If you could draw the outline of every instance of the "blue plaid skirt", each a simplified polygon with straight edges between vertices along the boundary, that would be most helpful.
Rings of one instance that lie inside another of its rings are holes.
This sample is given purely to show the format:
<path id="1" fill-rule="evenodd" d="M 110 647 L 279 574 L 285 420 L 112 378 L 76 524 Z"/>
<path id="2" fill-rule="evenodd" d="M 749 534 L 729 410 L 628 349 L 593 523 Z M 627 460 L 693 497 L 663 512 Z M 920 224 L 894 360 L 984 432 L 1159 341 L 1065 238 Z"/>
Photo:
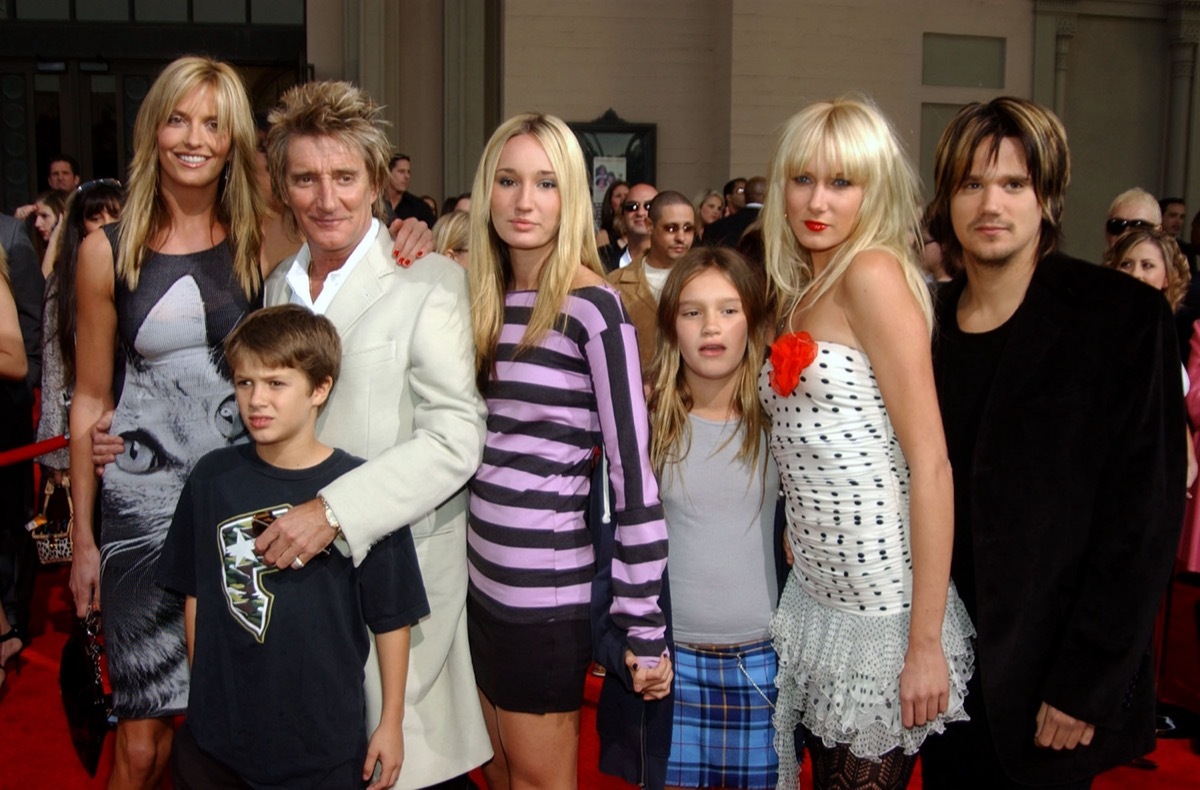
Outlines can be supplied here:
<path id="1" fill-rule="evenodd" d="M 674 655 L 674 710 L 671 751 L 667 771 L 666 785 L 688 787 L 774 788 L 777 783 L 778 760 L 773 744 L 772 714 L 777 692 L 775 685 L 776 658 L 771 639 L 725 648 L 697 648 L 677 643 Z"/>

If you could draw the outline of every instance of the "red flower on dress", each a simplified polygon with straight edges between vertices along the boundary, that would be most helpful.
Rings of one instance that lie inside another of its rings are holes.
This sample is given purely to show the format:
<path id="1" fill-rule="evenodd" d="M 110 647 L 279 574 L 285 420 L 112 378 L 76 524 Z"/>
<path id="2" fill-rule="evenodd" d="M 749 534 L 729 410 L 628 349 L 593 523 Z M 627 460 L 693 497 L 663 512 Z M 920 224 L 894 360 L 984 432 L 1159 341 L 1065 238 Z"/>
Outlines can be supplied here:
<path id="1" fill-rule="evenodd" d="M 769 382 L 772 389 L 781 396 L 786 397 L 793 393 L 799 382 L 801 372 L 816 359 L 818 349 L 817 344 L 808 332 L 796 332 L 780 336 L 772 345 L 770 351 L 770 358 L 773 368 L 769 374 Z"/>

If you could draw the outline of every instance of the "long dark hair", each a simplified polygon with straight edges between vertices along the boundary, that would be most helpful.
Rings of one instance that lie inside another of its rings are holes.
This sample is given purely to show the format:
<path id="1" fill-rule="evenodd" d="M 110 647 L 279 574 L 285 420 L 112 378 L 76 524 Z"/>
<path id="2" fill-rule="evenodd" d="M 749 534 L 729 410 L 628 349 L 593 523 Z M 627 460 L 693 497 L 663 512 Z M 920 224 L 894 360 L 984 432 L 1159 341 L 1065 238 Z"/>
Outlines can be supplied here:
<path id="1" fill-rule="evenodd" d="M 62 221 L 66 223 L 60 233 L 59 245 L 46 290 L 47 299 L 57 297 L 58 311 L 54 338 L 43 338 L 43 343 L 58 342 L 64 368 L 64 380 L 69 387 L 74 382 L 75 364 L 76 301 L 75 281 L 78 249 L 86 233 L 84 221 L 105 212 L 115 219 L 119 218 L 124 201 L 124 190 L 119 182 L 111 179 L 104 179 L 85 183 L 76 189 L 69 201 L 66 214 Z"/>
<path id="2" fill-rule="evenodd" d="M 613 191 L 620 186 L 624 186 L 628 189 L 629 185 L 625 180 L 618 180 L 611 183 L 605 191 L 601 208 L 600 228 L 608 233 L 611 241 L 616 238 L 617 234 L 614 228 L 616 213 L 612 207 L 611 203 L 611 199 Z"/>

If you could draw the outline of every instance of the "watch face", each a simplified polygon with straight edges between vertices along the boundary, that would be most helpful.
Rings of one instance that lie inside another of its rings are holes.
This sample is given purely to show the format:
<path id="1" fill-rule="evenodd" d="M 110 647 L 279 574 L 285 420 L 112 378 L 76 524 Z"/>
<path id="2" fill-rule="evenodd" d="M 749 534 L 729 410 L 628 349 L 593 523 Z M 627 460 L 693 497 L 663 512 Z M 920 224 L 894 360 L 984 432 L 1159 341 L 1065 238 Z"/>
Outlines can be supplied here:
<path id="1" fill-rule="evenodd" d="M 321 500 L 324 506 L 324 510 L 326 519 L 331 528 L 340 531 L 340 525 L 327 501 L 322 496 Z"/>

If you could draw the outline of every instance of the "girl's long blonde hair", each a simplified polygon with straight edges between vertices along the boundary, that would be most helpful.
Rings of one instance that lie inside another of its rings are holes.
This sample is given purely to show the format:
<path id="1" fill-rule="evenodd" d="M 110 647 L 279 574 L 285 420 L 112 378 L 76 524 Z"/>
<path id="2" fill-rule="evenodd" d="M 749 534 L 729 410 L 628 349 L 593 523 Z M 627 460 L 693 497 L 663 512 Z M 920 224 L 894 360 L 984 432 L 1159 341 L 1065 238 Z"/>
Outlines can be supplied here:
<path id="1" fill-rule="evenodd" d="M 491 199 L 499 158 L 506 143 L 515 136 L 528 135 L 537 140 L 545 151 L 556 177 L 561 206 L 561 217 L 554 249 L 541 269 L 532 313 L 517 352 L 521 353 L 535 345 L 558 321 L 580 264 L 603 276 L 593 233 L 589 181 L 582 151 L 573 133 L 561 119 L 548 115 L 529 113 L 512 117 L 497 128 L 485 148 L 474 180 L 469 240 L 470 262 L 468 273 L 472 299 L 471 309 L 476 350 L 477 377 L 482 387 L 491 372 L 504 316 L 505 293 L 513 277 L 507 246 L 499 237 L 492 222 Z"/>
<path id="2" fill-rule="evenodd" d="M 255 296 L 261 284 L 260 254 L 262 245 L 261 219 L 265 209 L 255 176 L 256 133 L 250 105 L 241 77 L 231 65 L 201 56 L 184 56 L 170 63 L 153 83 L 139 110 L 133 132 L 134 155 L 129 170 L 126 204 L 119 226 L 119 241 L 116 272 L 131 290 L 136 289 L 141 268 L 150 253 L 149 242 L 172 223 L 168 208 L 159 191 L 158 131 L 186 95 L 203 84 L 212 88 L 217 108 L 218 133 L 230 135 L 231 145 L 224 174 L 218 187 L 216 218 L 227 230 L 234 257 L 234 274 L 248 298 Z"/>
<path id="3" fill-rule="evenodd" d="M 768 189 L 761 216 L 769 290 L 783 323 L 803 298 L 815 303 L 837 283 L 857 254 L 871 249 L 887 251 L 900 261 L 910 290 L 924 314 L 928 328 L 932 331 L 932 308 L 928 289 L 924 282 L 914 245 L 921 241 L 919 182 L 891 127 L 879 110 L 867 102 L 846 98 L 811 105 L 792 117 L 786 124 L 773 153 L 768 174 Z M 850 182 L 863 187 L 863 199 L 850 234 L 820 276 L 814 279 L 810 253 L 799 244 L 786 218 L 786 184 L 820 159 L 839 169 Z"/>
<path id="4" fill-rule="evenodd" d="M 752 468 L 758 464 L 763 436 L 768 425 L 768 419 L 759 399 L 758 378 L 766 353 L 766 341 L 771 315 L 761 273 L 735 251 L 725 247 L 709 248 L 702 245 L 688 252 L 674 264 L 662 291 L 657 312 L 657 347 L 648 378 L 653 387 L 648 403 L 651 430 L 650 459 L 656 474 L 661 477 L 668 466 L 679 463 L 689 452 L 691 439 L 689 414 L 694 404 L 681 354 L 676 324 L 682 292 L 690 281 L 707 270 L 718 270 L 732 283 L 740 298 L 747 325 L 746 349 L 740 364 L 732 406 L 743 439 L 736 458 Z"/>

